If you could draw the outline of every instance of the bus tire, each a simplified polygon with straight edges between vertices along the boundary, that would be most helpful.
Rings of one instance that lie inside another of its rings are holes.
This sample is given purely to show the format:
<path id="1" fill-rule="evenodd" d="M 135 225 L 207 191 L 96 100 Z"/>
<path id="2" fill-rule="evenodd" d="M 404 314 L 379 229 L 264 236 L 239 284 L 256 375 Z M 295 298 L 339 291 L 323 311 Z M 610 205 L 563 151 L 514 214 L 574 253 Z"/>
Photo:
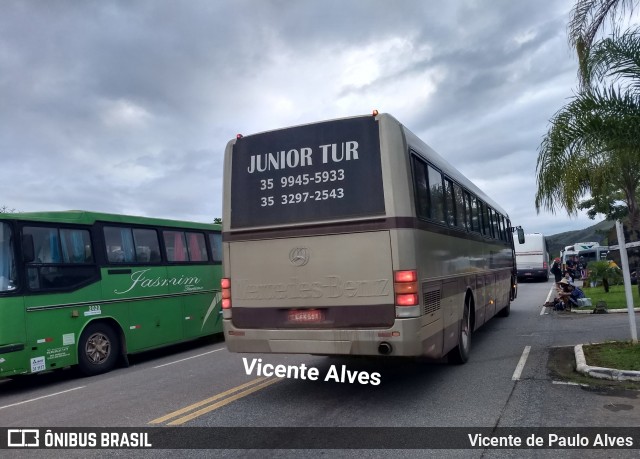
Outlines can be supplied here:
<path id="1" fill-rule="evenodd" d="M 470 354 L 471 338 L 471 316 L 469 303 L 467 303 L 464 308 L 462 320 L 460 322 L 458 334 L 458 345 L 447 354 L 448 362 L 455 364 L 463 364 L 467 362 Z"/>
<path id="2" fill-rule="evenodd" d="M 92 376 L 110 371 L 115 365 L 119 356 L 120 350 L 120 343 L 117 335 L 112 326 L 104 322 L 91 322 L 82 333 L 78 343 L 78 363 L 80 371 L 87 376 Z"/>
<path id="3" fill-rule="evenodd" d="M 498 310 L 497 316 L 500 317 L 508 317 L 510 314 L 510 301 L 506 306 L 499 311 Z"/>

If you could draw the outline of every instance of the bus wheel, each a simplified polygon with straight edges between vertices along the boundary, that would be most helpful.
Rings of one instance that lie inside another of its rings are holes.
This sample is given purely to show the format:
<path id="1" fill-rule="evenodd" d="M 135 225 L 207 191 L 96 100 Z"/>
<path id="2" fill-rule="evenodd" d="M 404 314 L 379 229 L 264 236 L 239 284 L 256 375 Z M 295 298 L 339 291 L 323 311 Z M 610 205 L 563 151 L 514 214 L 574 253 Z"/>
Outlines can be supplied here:
<path id="1" fill-rule="evenodd" d="M 468 360 L 470 351 L 471 325 L 471 321 L 470 308 L 469 304 L 465 304 L 462 321 L 461 319 L 458 336 L 458 345 L 448 353 L 448 362 L 456 364 L 465 364 Z"/>
<path id="2" fill-rule="evenodd" d="M 95 322 L 88 325 L 83 332 L 78 343 L 78 361 L 79 367 L 82 373 L 88 376 L 96 375 L 110 371 L 114 367 L 118 357 L 120 344 L 117 335 L 111 326 L 106 323 L 99 322 Z"/>
<path id="3" fill-rule="evenodd" d="M 508 317 L 510 314 L 510 301 L 504 308 L 499 311 L 498 310 L 497 316 L 500 317 Z"/>

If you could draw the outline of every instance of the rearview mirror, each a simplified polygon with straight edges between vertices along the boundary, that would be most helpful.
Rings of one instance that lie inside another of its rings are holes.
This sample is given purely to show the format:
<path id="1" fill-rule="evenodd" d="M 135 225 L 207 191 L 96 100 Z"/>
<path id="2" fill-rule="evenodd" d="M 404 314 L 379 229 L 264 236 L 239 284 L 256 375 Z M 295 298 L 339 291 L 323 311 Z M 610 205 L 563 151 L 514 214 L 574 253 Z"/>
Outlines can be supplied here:
<path id="1" fill-rule="evenodd" d="M 517 231 L 519 244 L 523 244 L 525 243 L 525 239 L 524 230 L 521 228 L 523 227 L 517 227 Z"/>

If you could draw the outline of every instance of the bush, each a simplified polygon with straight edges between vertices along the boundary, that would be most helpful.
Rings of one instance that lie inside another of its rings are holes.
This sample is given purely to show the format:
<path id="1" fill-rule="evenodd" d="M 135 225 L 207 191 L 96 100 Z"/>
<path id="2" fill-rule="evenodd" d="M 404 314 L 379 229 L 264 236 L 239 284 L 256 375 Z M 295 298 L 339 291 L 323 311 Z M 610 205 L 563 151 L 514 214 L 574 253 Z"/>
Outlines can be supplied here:
<path id="1" fill-rule="evenodd" d="M 606 292 L 609 292 L 609 285 L 612 284 L 616 285 L 623 283 L 623 277 L 620 268 L 612 264 L 608 261 L 598 261 L 590 262 L 587 267 L 589 273 L 588 276 L 589 283 L 596 283 L 601 282 Z"/>

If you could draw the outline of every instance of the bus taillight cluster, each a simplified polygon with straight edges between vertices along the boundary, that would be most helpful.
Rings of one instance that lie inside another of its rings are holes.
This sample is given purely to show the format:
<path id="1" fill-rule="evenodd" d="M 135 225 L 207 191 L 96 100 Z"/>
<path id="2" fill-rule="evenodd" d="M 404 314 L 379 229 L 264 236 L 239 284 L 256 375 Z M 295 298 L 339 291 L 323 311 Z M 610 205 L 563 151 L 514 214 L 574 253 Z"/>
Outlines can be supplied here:
<path id="1" fill-rule="evenodd" d="M 231 309 L 231 282 L 229 278 L 221 278 L 222 298 L 222 309 Z"/>
<path id="2" fill-rule="evenodd" d="M 398 271 L 394 272 L 394 289 L 396 301 L 396 306 L 415 306 L 419 304 L 418 293 L 417 270 L 405 270 L 403 271 Z"/>

